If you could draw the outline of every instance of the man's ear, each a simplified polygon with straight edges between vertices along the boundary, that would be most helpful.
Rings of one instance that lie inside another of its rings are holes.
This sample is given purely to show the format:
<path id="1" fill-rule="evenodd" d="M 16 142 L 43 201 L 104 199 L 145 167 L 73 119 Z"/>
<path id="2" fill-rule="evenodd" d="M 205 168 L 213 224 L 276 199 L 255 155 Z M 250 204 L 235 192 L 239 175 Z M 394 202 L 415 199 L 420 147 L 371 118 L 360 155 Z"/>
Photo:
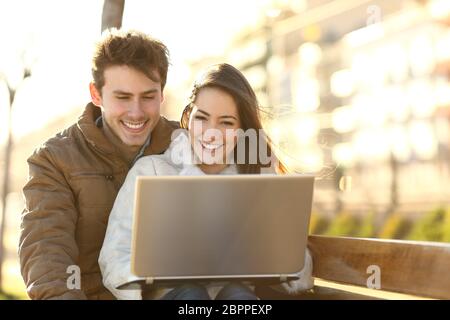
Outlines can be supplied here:
<path id="1" fill-rule="evenodd" d="M 100 107 L 102 106 L 102 99 L 101 94 L 93 82 L 90 82 L 89 87 L 92 103 L 97 106 Z"/>

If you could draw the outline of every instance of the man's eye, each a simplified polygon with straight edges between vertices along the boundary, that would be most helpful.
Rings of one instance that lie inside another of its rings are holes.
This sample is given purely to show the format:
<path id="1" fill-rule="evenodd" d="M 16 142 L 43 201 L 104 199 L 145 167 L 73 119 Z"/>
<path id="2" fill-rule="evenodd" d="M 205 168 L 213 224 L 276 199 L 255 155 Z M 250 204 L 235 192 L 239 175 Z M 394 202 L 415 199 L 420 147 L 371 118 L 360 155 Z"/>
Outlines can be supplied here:
<path id="1" fill-rule="evenodd" d="M 125 96 L 118 96 L 117 98 L 120 100 L 126 100 L 130 98 L 126 96 Z"/>
<path id="2" fill-rule="evenodd" d="M 142 98 L 145 100 L 152 100 L 156 97 L 152 96 L 146 96 Z"/>

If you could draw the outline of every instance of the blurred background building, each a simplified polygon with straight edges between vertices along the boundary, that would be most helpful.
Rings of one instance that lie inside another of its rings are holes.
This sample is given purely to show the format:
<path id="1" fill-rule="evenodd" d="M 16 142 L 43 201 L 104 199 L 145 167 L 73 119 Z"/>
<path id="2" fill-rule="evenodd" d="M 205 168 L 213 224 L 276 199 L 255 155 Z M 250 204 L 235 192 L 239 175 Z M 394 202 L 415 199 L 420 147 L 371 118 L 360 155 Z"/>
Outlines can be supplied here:
<path id="1" fill-rule="evenodd" d="M 450 40 L 447 16 L 450 5 L 447 1 L 414 1 L 410 0 L 388 1 L 318 1 L 273 1 L 260 25 L 238 35 L 227 51 L 226 60 L 241 69 L 257 91 L 262 108 L 270 114 L 265 125 L 269 134 L 278 144 L 280 155 L 289 166 L 300 172 L 315 172 L 321 179 L 315 196 L 317 209 L 332 214 L 344 209 L 365 213 L 370 210 L 386 214 L 395 210 L 420 214 L 440 204 L 448 204 L 450 198 L 449 151 L 449 116 L 450 90 L 447 67 L 450 55 Z M 192 63 L 192 68 L 201 69 L 204 65 L 201 59 Z"/>
<path id="2" fill-rule="evenodd" d="M 166 1 L 160 3 L 126 0 L 122 27 L 139 29 L 155 36 L 167 44 L 172 55 L 163 114 L 172 119 L 178 119 L 188 97 L 191 86 L 199 72 L 210 64 L 227 61 L 243 71 L 257 93 L 266 130 L 274 142 L 278 155 L 289 167 L 298 172 L 312 172 L 318 175 L 314 213 L 332 219 L 343 212 L 358 216 L 375 215 L 374 223 L 380 225 L 397 212 L 416 220 L 435 208 L 448 208 L 450 200 L 450 0 L 280 0 L 219 2 L 199 0 L 182 2 Z M 3 40 L 0 61 L 0 180 L 4 173 L 9 108 L 7 84 L 18 90 L 11 113 L 13 140 L 6 211 L 7 219 L 5 243 L 7 248 L 5 270 L 9 280 L 7 287 L 16 292 L 23 292 L 17 261 L 18 233 L 23 202 L 21 190 L 27 179 L 27 158 L 38 145 L 75 121 L 89 100 L 90 54 L 93 43 L 100 33 L 102 1 L 1 1 L 0 8 L 0 36 Z M 22 80 L 24 69 L 30 70 L 30 76 Z"/>

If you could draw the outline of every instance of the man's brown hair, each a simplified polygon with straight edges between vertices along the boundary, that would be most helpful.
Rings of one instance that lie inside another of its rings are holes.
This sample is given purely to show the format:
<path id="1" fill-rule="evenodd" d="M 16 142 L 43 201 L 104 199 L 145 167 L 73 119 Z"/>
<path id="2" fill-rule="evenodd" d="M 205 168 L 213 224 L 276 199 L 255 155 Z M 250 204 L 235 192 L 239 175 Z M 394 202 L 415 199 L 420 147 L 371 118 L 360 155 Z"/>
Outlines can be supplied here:
<path id="1" fill-rule="evenodd" d="M 163 90 L 166 83 L 169 61 L 169 53 L 167 47 L 159 41 L 142 32 L 132 30 L 126 31 L 113 28 L 104 31 L 100 40 L 96 45 L 92 61 L 92 74 L 95 86 L 100 92 L 105 83 L 104 72 L 107 67 L 118 65 L 125 65 L 143 73 L 153 81 L 161 83 L 161 90 Z"/>

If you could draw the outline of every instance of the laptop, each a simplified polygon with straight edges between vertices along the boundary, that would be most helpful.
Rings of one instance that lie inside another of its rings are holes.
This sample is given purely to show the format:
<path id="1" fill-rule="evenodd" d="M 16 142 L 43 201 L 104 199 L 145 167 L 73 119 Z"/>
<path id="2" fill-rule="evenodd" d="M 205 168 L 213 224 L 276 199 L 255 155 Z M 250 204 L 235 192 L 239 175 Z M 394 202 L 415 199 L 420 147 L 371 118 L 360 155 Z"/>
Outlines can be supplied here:
<path id="1" fill-rule="evenodd" d="M 313 195 L 314 175 L 207 175 L 205 176 L 141 176 L 137 178 L 132 237 L 131 272 L 137 276 L 144 278 L 147 284 L 160 284 L 189 281 L 223 281 L 236 280 L 256 282 L 277 283 L 298 278 L 296 274 L 303 269 Z"/>

